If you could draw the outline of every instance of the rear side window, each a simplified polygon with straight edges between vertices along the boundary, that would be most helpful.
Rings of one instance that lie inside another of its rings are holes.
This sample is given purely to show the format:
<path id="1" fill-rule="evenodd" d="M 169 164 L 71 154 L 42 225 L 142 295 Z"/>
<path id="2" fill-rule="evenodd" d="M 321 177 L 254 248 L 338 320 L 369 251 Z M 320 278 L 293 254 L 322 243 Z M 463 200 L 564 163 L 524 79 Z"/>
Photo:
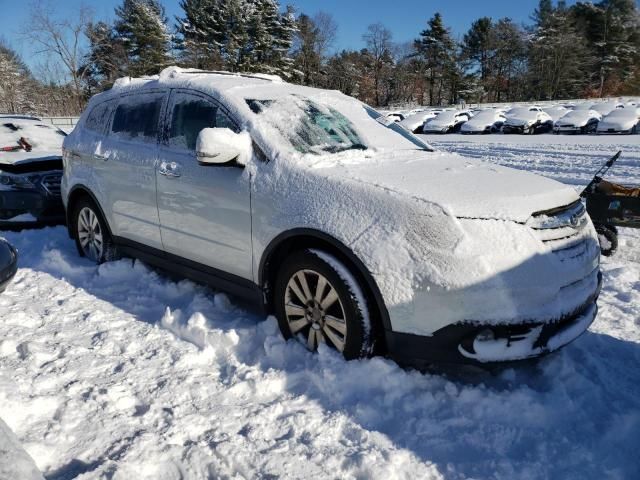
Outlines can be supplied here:
<path id="1" fill-rule="evenodd" d="M 106 130 L 106 126 L 109 120 L 112 109 L 113 102 L 106 101 L 108 102 L 103 102 L 93 107 L 85 122 L 85 128 L 95 132 L 103 132 Z"/>
<path id="2" fill-rule="evenodd" d="M 212 103 L 200 98 L 192 97 L 182 97 L 174 104 L 171 120 L 169 136 L 169 144 L 173 147 L 191 150 L 195 150 L 198 134 L 205 128 L 229 128 L 236 131 L 236 126 L 220 108 Z"/>
<path id="3" fill-rule="evenodd" d="M 129 140 L 136 140 L 151 143 L 156 143 L 158 135 L 158 123 L 162 106 L 163 94 L 157 95 L 146 95 L 139 97 L 127 96 L 122 99 L 116 110 L 113 121 L 111 131 L 115 136 Z"/>

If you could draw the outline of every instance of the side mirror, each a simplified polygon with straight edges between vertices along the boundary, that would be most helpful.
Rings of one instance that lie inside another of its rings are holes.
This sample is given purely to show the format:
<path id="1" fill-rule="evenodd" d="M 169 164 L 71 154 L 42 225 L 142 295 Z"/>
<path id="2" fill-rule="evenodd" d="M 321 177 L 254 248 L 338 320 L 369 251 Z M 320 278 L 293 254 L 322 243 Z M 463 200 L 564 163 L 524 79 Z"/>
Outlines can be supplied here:
<path id="1" fill-rule="evenodd" d="M 241 147 L 243 143 L 241 135 L 234 132 L 228 128 L 205 128 L 199 133 L 196 143 L 196 156 L 200 164 L 207 165 L 224 165 L 238 159 L 242 152 Z M 243 165 L 238 163 L 239 167 Z"/>

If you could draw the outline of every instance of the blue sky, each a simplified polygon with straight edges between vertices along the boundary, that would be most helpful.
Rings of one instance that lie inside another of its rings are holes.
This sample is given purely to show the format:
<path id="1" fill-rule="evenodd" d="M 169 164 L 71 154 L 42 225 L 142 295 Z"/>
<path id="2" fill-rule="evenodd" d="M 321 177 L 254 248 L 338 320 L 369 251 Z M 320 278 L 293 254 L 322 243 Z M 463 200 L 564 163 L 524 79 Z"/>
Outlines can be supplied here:
<path id="1" fill-rule="evenodd" d="M 509 17 L 520 23 L 528 23 L 530 16 L 539 0 L 337 0 L 292 0 L 280 2 L 293 4 L 298 11 L 310 14 L 322 10 L 332 14 L 338 22 L 339 28 L 335 49 L 350 48 L 359 48 L 363 46 L 362 35 L 368 25 L 377 22 L 383 22 L 393 33 L 395 42 L 403 42 L 413 40 L 425 26 L 428 19 L 436 12 L 442 13 L 446 24 L 450 27 L 456 37 L 460 37 L 469 27 L 472 21 L 482 16 L 488 16 L 496 18 Z M 3 21 L 0 30 L 0 36 L 6 39 L 23 57 L 31 67 L 38 62 L 32 47 L 20 39 L 17 33 L 29 20 L 29 0 L 0 0 L 0 9 L 3 13 Z M 114 8 L 122 0 L 57 0 L 51 3 L 62 16 L 73 16 L 80 4 L 90 5 L 98 19 L 112 19 Z M 177 0 L 162 0 L 172 24 L 175 15 L 182 14 Z"/>

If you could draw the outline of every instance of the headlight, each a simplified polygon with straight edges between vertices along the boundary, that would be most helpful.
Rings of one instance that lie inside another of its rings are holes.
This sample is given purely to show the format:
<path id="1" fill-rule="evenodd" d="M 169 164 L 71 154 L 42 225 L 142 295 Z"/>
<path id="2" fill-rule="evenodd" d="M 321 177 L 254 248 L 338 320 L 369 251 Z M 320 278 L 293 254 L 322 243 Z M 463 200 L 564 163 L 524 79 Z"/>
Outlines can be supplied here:
<path id="1" fill-rule="evenodd" d="M 35 189 L 37 184 L 40 179 L 39 175 L 14 175 L 3 172 L 0 172 L 0 185 L 12 188 L 19 189 Z"/>

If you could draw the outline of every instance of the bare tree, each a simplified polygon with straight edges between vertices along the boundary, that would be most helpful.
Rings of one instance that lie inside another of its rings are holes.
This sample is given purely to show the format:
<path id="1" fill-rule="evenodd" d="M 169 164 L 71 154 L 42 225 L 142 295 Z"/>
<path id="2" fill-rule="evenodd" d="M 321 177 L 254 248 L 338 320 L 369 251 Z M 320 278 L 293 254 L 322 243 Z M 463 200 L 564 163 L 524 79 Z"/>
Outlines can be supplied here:
<path id="1" fill-rule="evenodd" d="M 324 59 L 328 54 L 329 51 L 333 46 L 337 37 L 338 25 L 336 21 L 332 15 L 323 11 L 319 11 L 314 15 L 312 19 L 316 29 L 315 48 L 317 54 L 320 59 Z"/>
<path id="2" fill-rule="evenodd" d="M 366 43 L 369 55 L 371 55 L 373 64 L 373 75 L 375 94 L 375 101 L 376 105 L 381 105 L 381 89 L 385 71 L 393 61 L 392 56 L 393 42 L 392 32 L 379 22 L 368 26 L 367 31 L 362 37 Z"/>
<path id="3" fill-rule="evenodd" d="M 92 18 L 92 10 L 88 7 L 81 4 L 76 16 L 65 18 L 56 16 L 50 4 L 42 0 L 35 0 L 30 7 L 30 23 L 22 30 L 22 35 L 40 48 L 37 53 L 51 55 L 58 59 L 64 67 L 65 75 L 70 82 L 79 108 L 83 107 L 84 101 L 82 93 L 83 82 L 87 73 L 87 68 L 83 66 L 83 59 L 86 53 L 82 37 Z"/>

